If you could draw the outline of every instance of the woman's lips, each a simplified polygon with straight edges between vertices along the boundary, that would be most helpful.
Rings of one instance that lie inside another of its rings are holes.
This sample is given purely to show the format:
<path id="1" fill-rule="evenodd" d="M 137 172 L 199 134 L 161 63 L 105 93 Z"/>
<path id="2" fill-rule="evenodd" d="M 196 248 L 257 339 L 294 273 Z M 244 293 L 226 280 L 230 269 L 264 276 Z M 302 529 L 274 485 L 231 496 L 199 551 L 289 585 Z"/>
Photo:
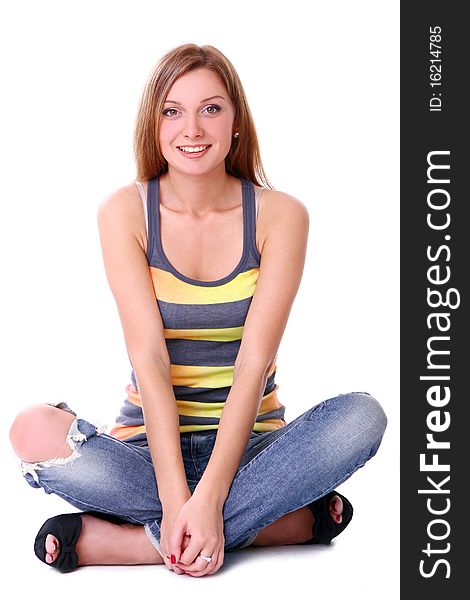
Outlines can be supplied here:
<path id="1" fill-rule="evenodd" d="M 197 146 L 181 146 L 177 147 L 178 151 L 187 158 L 198 158 L 206 154 L 209 149 L 211 145 L 201 144 Z M 198 149 L 203 148 L 200 150 Z"/>

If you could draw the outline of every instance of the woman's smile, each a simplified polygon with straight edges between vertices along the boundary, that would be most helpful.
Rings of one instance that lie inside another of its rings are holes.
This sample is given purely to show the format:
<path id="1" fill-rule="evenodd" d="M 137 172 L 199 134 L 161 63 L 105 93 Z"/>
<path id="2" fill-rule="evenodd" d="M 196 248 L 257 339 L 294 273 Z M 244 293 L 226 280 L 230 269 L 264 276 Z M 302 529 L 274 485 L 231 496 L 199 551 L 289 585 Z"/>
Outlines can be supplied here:
<path id="1" fill-rule="evenodd" d="M 203 145 L 191 146 L 187 145 L 183 146 L 177 146 L 177 149 L 187 158 L 191 159 L 198 158 L 206 154 L 211 146 L 210 144 L 208 145 Z"/>

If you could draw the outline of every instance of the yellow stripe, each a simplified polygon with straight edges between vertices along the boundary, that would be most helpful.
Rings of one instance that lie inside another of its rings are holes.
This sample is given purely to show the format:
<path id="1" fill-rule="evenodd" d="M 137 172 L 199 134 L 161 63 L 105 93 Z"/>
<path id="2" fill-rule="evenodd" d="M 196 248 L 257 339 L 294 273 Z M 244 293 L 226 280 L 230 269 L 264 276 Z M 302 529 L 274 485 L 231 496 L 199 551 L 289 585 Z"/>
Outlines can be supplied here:
<path id="1" fill-rule="evenodd" d="M 218 429 L 218 424 L 213 424 L 215 425 L 186 425 L 180 426 L 180 433 L 193 432 L 212 430 Z"/>
<path id="2" fill-rule="evenodd" d="M 194 416 L 212 418 L 220 418 L 225 402 L 213 403 L 206 403 L 187 401 L 176 400 L 178 407 L 178 414 L 182 416 Z"/>
<path id="3" fill-rule="evenodd" d="M 255 431 L 263 432 L 268 431 L 273 431 L 282 427 L 288 423 L 282 419 L 270 419 L 259 423 L 255 423 L 253 429 Z"/>
<path id="4" fill-rule="evenodd" d="M 215 329 L 164 329 L 164 335 L 166 339 L 178 339 L 199 340 L 218 341 L 229 342 L 242 339 L 243 326 L 239 327 Z"/>
<path id="5" fill-rule="evenodd" d="M 125 426 L 117 424 L 110 432 L 111 436 L 122 441 L 129 439 L 134 436 L 142 433 L 146 434 L 145 426 Z M 286 422 L 282 419 L 269 419 L 262 422 L 256 422 L 253 427 L 253 431 L 262 432 L 273 431 L 286 425 Z M 212 425 L 180 425 L 180 433 L 190 432 L 194 432 L 218 429 L 219 425 L 217 423 Z"/>
<path id="6" fill-rule="evenodd" d="M 239 274 L 233 279 L 225 284 L 214 286 L 200 286 L 188 283 L 177 278 L 171 273 L 155 267 L 149 267 L 155 293 L 156 296 L 159 300 L 171 303 L 184 304 L 213 304 L 231 302 L 245 299 L 253 296 L 259 274 L 259 268 L 255 268 Z"/>
<path id="7" fill-rule="evenodd" d="M 211 388 L 230 387 L 233 383 L 233 375 L 234 367 L 229 365 L 221 367 L 203 367 L 180 365 L 171 365 L 171 380 L 173 386 L 182 386 L 196 388 L 204 387 L 205 388 Z M 133 402 L 130 396 L 129 401 Z"/>
<path id="8" fill-rule="evenodd" d="M 142 433 L 146 433 L 145 425 L 139 426 L 125 426 L 120 424 L 116 424 L 111 430 L 109 434 L 110 435 L 120 440 L 125 440 L 130 438 L 138 434 Z"/>
<path id="9" fill-rule="evenodd" d="M 258 416 L 262 415 L 277 409 L 284 407 L 279 401 L 277 395 L 278 385 L 275 385 L 275 388 L 262 399 L 258 412 Z"/>
<path id="10" fill-rule="evenodd" d="M 233 384 L 233 377 L 234 367 L 230 365 L 218 367 L 216 366 L 202 366 L 180 365 L 171 365 L 171 378 L 173 386 L 182 386 L 198 388 L 202 387 L 207 388 L 213 388 L 228 387 Z"/>
<path id="11" fill-rule="evenodd" d="M 177 386 L 183 386 L 193 388 L 214 388 L 229 387 L 233 385 L 234 366 L 230 365 L 222 366 L 205 366 L 177 365 L 173 364 L 171 367 L 171 375 L 172 385 Z M 272 375 L 276 369 L 275 363 L 270 370 L 268 377 Z"/>

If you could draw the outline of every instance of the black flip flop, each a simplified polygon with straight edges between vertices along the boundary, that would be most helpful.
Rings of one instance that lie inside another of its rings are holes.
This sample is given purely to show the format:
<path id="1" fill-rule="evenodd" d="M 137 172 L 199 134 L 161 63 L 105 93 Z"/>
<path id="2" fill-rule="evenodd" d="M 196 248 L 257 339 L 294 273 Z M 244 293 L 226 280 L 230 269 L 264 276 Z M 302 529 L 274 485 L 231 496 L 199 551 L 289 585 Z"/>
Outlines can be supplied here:
<path id="1" fill-rule="evenodd" d="M 348 499 L 336 491 L 332 491 L 325 496 L 316 500 L 308 506 L 315 518 L 315 520 L 312 532 L 313 538 L 300 544 L 330 544 L 332 539 L 339 535 L 345 529 L 352 519 L 353 513 L 353 508 Z M 343 503 L 342 519 L 341 523 L 336 523 L 331 516 L 329 511 L 331 498 L 334 496 L 340 497 Z"/>
<path id="2" fill-rule="evenodd" d="M 70 513 L 63 514 L 47 519 L 40 529 L 35 539 L 34 546 L 34 551 L 36 555 L 41 561 L 50 566 L 56 568 L 63 573 L 71 572 L 77 568 L 78 564 L 78 557 L 75 550 L 82 528 L 82 515 L 91 515 L 114 523 L 121 524 L 127 522 L 122 519 L 113 515 L 91 511 L 86 512 Z M 51 563 L 46 562 L 46 558 L 45 541 L 48 534 L 52 534 L 59 541 L 59 546 L 57 558 Z"/>

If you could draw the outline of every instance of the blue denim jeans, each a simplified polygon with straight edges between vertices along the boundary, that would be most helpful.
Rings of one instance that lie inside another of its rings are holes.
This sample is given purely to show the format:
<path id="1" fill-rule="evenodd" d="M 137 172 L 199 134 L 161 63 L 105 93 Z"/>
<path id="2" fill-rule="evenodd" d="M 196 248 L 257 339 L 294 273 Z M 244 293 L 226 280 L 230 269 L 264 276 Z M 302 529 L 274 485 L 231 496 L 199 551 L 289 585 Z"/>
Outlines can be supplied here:
<path id="1" fill-rule="evenodd" d="M 270 432 L 252 432 L 223 508 L 226 553 L 250 545 L 258 532 L 284 515 L 305 506 L 336 488 L 367 462 L 378 450 L 387 422 L 385 414 L 378 402 L 368 393 L 348 393 L 332 398 L 316 405 L 280 429 Z M 149 448 L 118 440 L 102 432 L 90 422 L 76 418 L 70 428 L 66 441 L 74 451 L 70 457 L 37 463 L 22 463 L 23 473 L 29 484 L 59 496 L 81 511 L 93 510 L 116 515 L 130 522 L 143 525 L 151 543 L 159 550 L 162 510 Z M 188 484 L 192 493 L 207 466 L 215 441 L 216 431 L 181 433 L 181 447 Z M 66 405 L 58 406 L 69 410 Z"/>

